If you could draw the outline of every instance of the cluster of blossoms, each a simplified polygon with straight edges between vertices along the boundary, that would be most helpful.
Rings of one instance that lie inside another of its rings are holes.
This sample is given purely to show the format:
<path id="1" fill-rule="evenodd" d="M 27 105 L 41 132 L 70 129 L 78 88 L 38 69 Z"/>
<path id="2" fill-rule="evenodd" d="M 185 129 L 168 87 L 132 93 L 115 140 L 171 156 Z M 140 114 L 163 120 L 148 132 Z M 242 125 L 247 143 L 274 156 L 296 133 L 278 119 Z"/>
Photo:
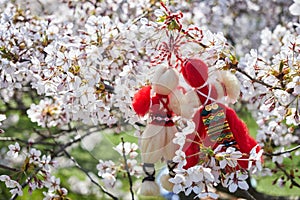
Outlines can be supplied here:
<path id="1" fill-rule="evenodd" d="M 245 158 L 241 152 L 232 147 L 228 147 L 226 151 L 222 151 L 223 145 L 219 145 L 213 150 L 209 147 L 201 146 L 201 152 L 199 152 L 201 159 L 198 165 L 185 169 L 184 167 L 187 163 L 185 154 L 182 150 L 184 147 L 184 143 L 187 139 L 186 137 L 194 131 L 194 123 L 189 122 L 182 132 L 178 132 L 173 142 L 176 143 L 181 147 L 176 153 L 176 155 L 173 160 L 178 165 L 175 177 L 170 179 L 170 182 L 174 184 L 173 192 L 177 194 L 181 192 L 188 196 L 193 192 L 198 198 L 209 197 L 215 199 L 219 197 L 214 188 L 214 186 L 220 184 L 224 187 L 228 188 L 230 192 L 234 192 L 239 188 L 243 190 L 248 190 L 249 186 L 246 181 L 249 177 L 249 172 L 252 174 L 261 173 L 263 169 L 261 164 L 262 158 L 263 150 L 257 151 L 258 145 L 251 150 L 249 156 Z M 245 169 L 240 166 L 238 162 L 240 160 L 248 160 L 248 169 Z"/>
<path id="2" fill-rule="evenodd" d="M 66 119 L 61 106 L 62 102 L 58 102 L 52 99 L 42 99 L 39 103 L 39 105 L 32 104 L 29 110 L 27 110 L 27 113 L 30 118 L 32 122 L 37 122 L 38 125 L 42 127 L 50 127 L 57 126 L 60 124 L 64 124 L 64 123 Z"/>
<path id="3" fill-rule="evenodd" d="M 299 118 L 300 100 L 300 79 L 299 72 L 300 68 L 299 63 L 300 53 L 300 37 L 294 29 L 278 25 L 272 33 L 269 29 L 263 30 L 261 34 L 261 44 L 257 50 L 250 50 L 252 51 L 240 60 L 239 67 L 245 70 L 246 74 L 239 74 L 242 81 L 242 99 L 247 102 L 252 102 L 247 105 L 248 109 L 252 111 L 254 117 L 257 121 L 259 128 L 257 138 L 259 142 L 272 152 L 271 145 L 279 146 L 290 147 L 299 140 L 299 126 L 300 122 Z"/>
<path id="4" fill-rule="evenodd" d="M 42 155 L 41 151 L 35 148 L 31 148 L 26 150 L 21 148 L 18 142 L 15 142 L 15 144 L 10 144 L 8 147 L 9 151 L 7 153 L 8 158 L 14 158 L 12 159 L 19 162 L 10 164 L 17 164 L 22 161 L 23 165 L 20 169 L 14 169 L 15 173 L 13 177 L 6 175 L 1 175 L 0 180 L 5 183 L 6 187 L 10 188 L 10 193 L 14 196 L 23 196 L 23 188 L 18 181 L 23 173 L 27 175 L 25 182 L 29 185 L 28 190 L 30 193 L 35 190 L 45 188 L 49 190 L 45 193 L 44 191 L 45 199 L 52 199 L 52 197 L 62 197 L 67 195 L 67 190 L 60 187 L 60 178 L 56 178 L 55 176 L 51 175 L 53 169 L 57 167 L 57 162 L 52 159 L 50 155 Z M 17 178 L 15 180 L 12 178 Z"/>
<path id="5" fill-rule="evenodd" d="M 114 124 L 117 120 L 115 114 L 110 109 L 114 104 L 122 109 L 125 103 L 130 101 L 128 94 L 128 88 L 132 88 L 136 83 L 123 83 L 130 80 L 129 76 L 134 77 L 136 71 L 145 69 L 147 59 L 137 61 L 138 53 L 145 54 L 144 50 L 140 48 L 144 46 L 143 39 L 136 41 L 136 34 L 142 35 L 136 25 L 131 22 L 125 23 L 116 23 L 107 16 L 90 15 L 80 27 L 75 27 L 71 22 L 61 24 L 50 16 L 42 20 L 37 20 L 31 15 L 8 4 L 1 17 L 1 24 L 3 32 L 1 32 L 1 98 L 8 103 L 15 94 L 15 89 L 26 90 L 30 87 L 36 90 L 37 94 L 46 97 L 40 104 L 31 107 L 28 113 L 29 117 L 43 126 L 54 126 L 58 124 L 66 124 L 71 121 L 81 121 L 86 124 Z M 52 108 L 44 108 L 47 101 L 53 101 Z M 36 115 L 46 115 L 37 119 Z M 47 123 L 52 120 L 61 122 Z M 114 88 L 117 93 L 113 93 Z"/>
<path id="6" fill-rule="evenodd" d="M 259 127 L 257 138 L 266 153 L 277 154 L 271 158 L 280 164 L 284 158 L 291 155 L 276 147 L 291 147 L 299 142 L 300 78 L 299 74 L 300 44 L 298 19 L 288 12 L 299 15 L 296 10 L 299 6 L 299 2 L 286 1 L 282 0 L 273 1 L 207 0 L 201 2 L 180 0 L 169 3 L 168 7 L 179 11 L 174 13 L 165 6 L 151 0 L 138 1 L 134 0 L 127 1 L 115 0 L 100 1 L 80 0 L 45 1 L 43 5 L 49 7 L 48 14 L 37 1 L 31 4 L 31 12 L 44 15 L 36 18 L 28 9 L 23 9 L 5 0 L 0 2 L 1 7 L 0 24 L 0 98 L 5 106 L 14 100 L 23 98 L 24 93 L 34 94 L 36 98 L 26 112 L 31 121 L 44 128 L 61 127 L 72 122 L 93 126 L 100 125 L 110 126 L 125 121 L 140 129 L 136 124 L 145 122 L 136 116 L 131 106 L 134 93 L 142 86 L 148 83 L 157 65 L 164 63 L 179 68 L 187 58 L 200 57 L 209 65 L 210 82 L 215 81 L 214 72 L 218 70 L 230 70 L 236 74 L 241 82 L 242 100 L 251 112 Z M 195 127 L 191 122 L 180 119 L 176 123 L 183 124 L 182 131 L 177 133 L 174 142 L 181 146 L 173 160 L 178 164 L 175 177 L 169 180 L 174 184 L 173 193 L 184 192 L 187 196 L 193 192 L 200 198 L 206 196 L 217 198 L 212 186 L 220 183 L 231 192 L 241 189 L 247 190 L 249 186 L 245 181 L 248 177 L 247 171 L 239 169 L 238 160 L 245 159 L 241 152 L 229 147 L 225 152 L 219 151 L 221 147 L 214 150 L 208 149 L 203 162 L 186 170 L 182 167 L 187 163 L 182 149 L 187 137 Z M 21 151 L 19 143 L 9 145 L 7 155 L 9 159 L 19 158 L 22 152 L 22 172 L 29 174 L 25 182 L 29 185 L 29 190 L 48 188 L 45 199 L 52 199 L 67 196 L 66 188 L 60 188 L 60 179 L 51 175 L 51 168 L 55 163 L 50 156 L 42 155 L 42 151 L 29 146 L 28 151 Z M 106 187 L 115 187 L 118 171 L 128 171 L 130 175 L 139 177 L 142 171 L 137 159 L 137 144 L 125 142 L 118 145 L 115 149 L 122 156 L 129 157 L 121 164 L 100 160 L 96 168 Z M 248 170 L 254 173 L 262 170 L 261 162 L 262 151 L 257 152 L 255 146 L 248 157 L 249 165 Z M 7 175 L 1 175 L 0 179 L 13 195 L 22 195 L 22 184 Z M 233 45 L 240 59 L 233 55 L 230 45 Z M 0 122 L 7 117 L 1 114 Z M 60 10 L 56 8 L 57 3 L 61 3 Z"/>
<path id="7" fill-rule="evenodd" d="M 1 175 L 0 177 L 0 181 L 4 182 L 7 188 L 13 188 L 10 191 L 12 195 L 18 194 L 20 196 L 24 195 L 23 194 L 22 188 L 20 184 L 16 181 L 12 180 L 9 176 L 5 175 Z"/>
<path id="8" fill-rule="evenodd" d="M 116 164 L 112 161 L 110 160 L 106 161 L 100 160 L 98 166 L 97 164 L 98 176 L 102 178 L 104 183 L 106 187 L 112 187 L 115 185 L 117 176 L 119 172 L 123 173 L 125 172 L 129 172 L 130 176 L 134 176 L 138 177 L 140 176 L 142 172 L 142 168 L 136 159 L 137 159 L 138 154 L 137 149 L 138 151 L 138 147 L 137 144 L 133 143 L 126 142 L 122 142 L 115 147 L 114 148 L 120 155 L 121 157 L 125 156 L 126 160 L 122 158 L 121 164 Z"/>
<path id="9" fill-rule="evenodd" d="M 206 0 L 202 1 L 179 1 L 175 8 L 184 12 L 184 23 L 193 23 L 198 26 L 208 27 L 211 31 L 216 32 L 222 31 L 228 40 L 235 48 L 238 55 L 243 55 L 252 48 L 258 48 L 260 42 L 256 39 L 260 37 L 260 31 L 267 27 L 272 29 L 276 27 L 277 24 L 282 24 L 290 22 L 292 24 L 297 22 L 297 18 L 289 13 L 289 7 L 293 1 L 291 0 L 278 0 L 270 1 L 258 0 L 254 1 L 250 0 L 230 0 L 226 1 L 222 0 Z"/>

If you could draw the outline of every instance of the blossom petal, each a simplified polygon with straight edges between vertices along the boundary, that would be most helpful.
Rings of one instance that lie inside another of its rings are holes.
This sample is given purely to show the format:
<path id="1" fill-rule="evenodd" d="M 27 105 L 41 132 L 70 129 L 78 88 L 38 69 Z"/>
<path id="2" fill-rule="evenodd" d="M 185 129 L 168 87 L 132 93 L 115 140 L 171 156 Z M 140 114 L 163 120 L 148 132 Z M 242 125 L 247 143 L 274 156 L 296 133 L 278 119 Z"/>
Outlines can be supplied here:
<path id="1" fill-rule="evenodd" d="M 180 193 L 183 189 L 182 185 L 180 184 L 175 184 L 173 187 L 173 192 L 176 194 Z"/>
<path id="2" fill-rule="evenodd" d="M 289 12 L 290 11 L 292 15 L 300 16 L 300 4 L 296 3 L 292 4 L 289 8 Z"/>
<path id="3" fill-rule="evenodd" d="M 246 181 L 239 181 L 238 184 L 239 188 L 243 189 L 244 190 L 248 190 L 249 188 L 249 186 Z"/>
<path id="4" fill-rule="evenodd" d="M 238 185 L 234 183 L 233 183 L 229 185 L 229 191 L 232 193 L 236 191 L 238 187 Z"/>

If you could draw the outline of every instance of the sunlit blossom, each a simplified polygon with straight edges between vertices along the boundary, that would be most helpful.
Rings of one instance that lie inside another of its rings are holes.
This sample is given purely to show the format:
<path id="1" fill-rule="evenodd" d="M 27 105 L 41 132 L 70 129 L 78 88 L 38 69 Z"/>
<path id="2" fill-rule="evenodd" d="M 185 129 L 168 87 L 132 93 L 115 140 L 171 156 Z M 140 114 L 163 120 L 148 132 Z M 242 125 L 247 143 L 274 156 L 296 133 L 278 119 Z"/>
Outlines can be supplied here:
<path id="1" fill-rule="evenodd" d="M 8 156 L 11 157 L 15 158 L 18 157 L 19 153 L 21 149 L 20 150 L 20 146 L 18 142 L 14 143 L 16 144 L 11 144 L 8 146 L 9 150 L 7 153 Z"/>
<path id="2" fill-rule="evenodd" d="M 262 169 L 262 155 L 264 151 L 262 150 L 264 149 L 262 149 L 257 152 L 257 147 L 258 149 L 259 145 L 256 145 L 256 146 L 252 148 L 250 152 L 248 166 L 248 170 L 250 170 L 253 165 L 254 161 L 255 162 L 255 166 L 257 170 L 261 171 Z"/>
<path id="3" fill-rule="evenodd" d="M 235 167 L 236 167 L 238 163 L 238 159 L 242 157 L 242 153 L 240 151 L 236 151 L 236 149 L 232 147 L 228 147 L 225 152 L 220 152 L 215 155 L 216 159 L 219 160 L 219 164 L 222 169 L 224 169 L 227 165 L 234 168 Z"/>
<path id="4" fill-rule="evenodd" d="M 173 192 L 176 194 L 177 194 L 184 190 L 185 178 L 182 174 L 176 174 L 174 178 L 170 178 L 170 180 L 169 181 L 174 184 L 173 188 Z"/>
<path id="5" fill-rule="evenodd" d="M 246 180 L 248 177 L 248 175 L 241 173 L 238 171 L 236 172 L 235 172 L 228 174 L 225 180 L 225 183 L 228 187 L 229 191 L 233 193 L 234 192 L 239 188 L 243 190 L 248 190 L 249 186 L 246 181 Z"/>

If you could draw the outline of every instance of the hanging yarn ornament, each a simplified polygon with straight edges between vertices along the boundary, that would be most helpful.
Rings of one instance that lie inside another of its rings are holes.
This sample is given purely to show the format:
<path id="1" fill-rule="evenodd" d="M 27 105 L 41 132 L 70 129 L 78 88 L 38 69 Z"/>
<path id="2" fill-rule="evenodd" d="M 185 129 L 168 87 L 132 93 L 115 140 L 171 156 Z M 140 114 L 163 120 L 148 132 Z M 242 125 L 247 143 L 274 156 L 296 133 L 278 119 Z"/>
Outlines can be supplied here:
<path id="1" fill-rule="evenodd" d="M 178 85 L 179 81 L 178 73 L 175 69 L 164 66 L 159 66 L 156 70 L 151 82 L 151 86 L 146 86 L 138 91 L 134 96 L 132 104 L 133 108 L 139 116 L 143 116 L 148 113 L 149 118 L 145 129 L 140 137 L 141 158 L 143 163 L 143 168 L 145 175 L 140 188 L 140 194 L 147 196 L 156 196 L 160 194 L 158 185 L 155 181 L 155 164 L 162 159 L 167 161 L 171 161 L 175 155 L 175 151 L 180 147 L 172 142 L 177 131 L 173 118 L 175 114 L 169 107 L 170 101 L 170 94 L 175 90 Z"/>
<path id="2" fill-rule="evenodd" d="M 223 104 L 217 101 L 225 96 L 235 102 L 239 95 L 239 83 L 235 76 L 227 73 L 219 72 L 217 80 L 213 84 L 208 82 L 208 67 L 202 60 L 193 58 L 186 61 L 186 62 L 182 69 L 182 73 L 187 83 L 197 91 L 198 97 L 202 105 L 194 116 L 193 120 L 196 126 L 196 133 L 189 136 L 191 137 L 185 145 L 183 150 L 185 151 L 187 159 L 187 163 L 185 167 L 186 168 L 192 167 L 198 163 L 200 159 L 199 154 L 201 145 L 214 149 L 220 145 L 224 146 L 220 150 L 225 152 L 228 147 L 233 147 L 244 154 L 242 158 L 248 158 L 244 156 L 250 154 L 251 149 L 257 145 L 257 143 L 250 135 L 247 127 L 243 121 L 239 118 L 234 110 Z M 242 159 L 238 161 L 238 167 L 247 168 L 248 164 L 248 160 Z M 258 147 L 256 151 L 260 151 Z"/>

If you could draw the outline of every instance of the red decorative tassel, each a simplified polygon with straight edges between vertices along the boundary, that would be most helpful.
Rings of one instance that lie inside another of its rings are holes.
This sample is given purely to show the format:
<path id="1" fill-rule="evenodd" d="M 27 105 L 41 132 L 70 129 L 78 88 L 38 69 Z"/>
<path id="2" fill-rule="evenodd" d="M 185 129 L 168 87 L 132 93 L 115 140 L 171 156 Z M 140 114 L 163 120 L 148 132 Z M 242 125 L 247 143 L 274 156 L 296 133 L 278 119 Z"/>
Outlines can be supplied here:
<path id="1" fill-rule="evenodd" d="M 184 153 L 185 151 L 186 159 L 187 163 L 186 164 L 184 167 L 184 169 L 187 169 L 194 166 L 198 164 L 199 162 L 200 147 L 198 142 L 196 142 L 197 139 L 191 137 L 198 137 L 193 134 L 194 135 L 190 135 L 189 139 L 194 140 L 194 142 L 187 142 L 183 148 Z"/>
<path id="2" fill-rule="evenodd" d="M 249 154 L 252 148 L 257 145 L 257 143 L 250 135 L 247 127 L 245 123 L 240 119 L 238 117 L 235 111 L 232 109 L 228 107 L 227 106 L 226 113 L 226 117 L 233 134 L 236 141 L 239 146 L 241 152 Z M 242 168 L 246 168 L 247 170 L 248 165 L 248 161 L 239 161 L 239 165 L 240 164 Z M 260 149 L 261 148 L 257 148 L 257 153 Z"/>

